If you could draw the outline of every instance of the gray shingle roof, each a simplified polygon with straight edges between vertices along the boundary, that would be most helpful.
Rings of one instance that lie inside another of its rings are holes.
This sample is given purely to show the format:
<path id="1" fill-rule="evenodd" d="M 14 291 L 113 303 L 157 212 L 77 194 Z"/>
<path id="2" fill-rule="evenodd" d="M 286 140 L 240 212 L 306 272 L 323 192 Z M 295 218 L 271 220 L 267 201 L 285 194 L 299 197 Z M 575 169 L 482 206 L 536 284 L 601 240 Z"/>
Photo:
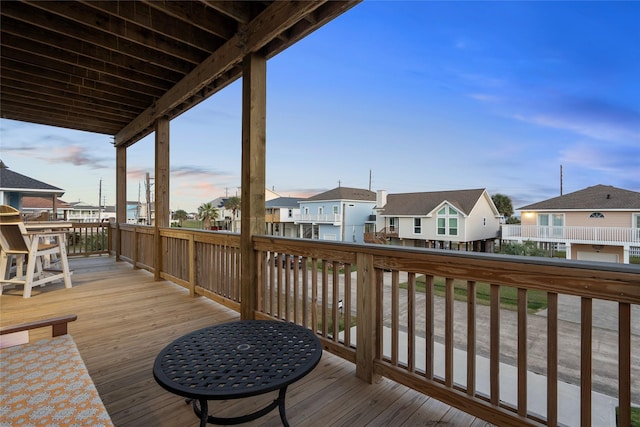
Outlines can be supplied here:
<path id="1" fill-rule="evenodd" d="M 304 200 L 304 199 L 292 197 L 281 197 L 266 201 L 265 202 L 265 208 L 299 208 L 299 202 Z"/>
<path id="2" fill-rule="evenodd" d="M 19 191 L 25 193 L 56 193 L 60 194 L 64 193 L 64 190 L 10 170 L 5 164 L 0 161 L 0 189 L 7 191 Z"/>
<path id="3" fill-rule="evenodd" d="M 345 187 L 338 187 L 311 197 L 305 200 L 306 201 L 338 200 L 346 200 L 369 201 L 376 201 L 376 193 L 365 189 L 361 189 Z"/>
<path id="4" fill-rule="evenodd" d="M 430 213 L 445 201 L 448 202 L 464 214 L 468 215 L 484 192 L 484 189 L 471 189 L 467 190 L 460 190 L 410 193 L 390 194 L 387 197 L 387 203 L 383 208 L 381 213 L 388 216 L 393 215 L 403 216 L 404 215 L 426 215 Z"/>
<path id="5" fill-rule="evenodd" d="M 517 210 L 614 210 L 624 209 L 629 210 L 640 210 L 640 192 L 627 190 L 605 185 L 596 185 L 581 190 L 522 207 Z"/>

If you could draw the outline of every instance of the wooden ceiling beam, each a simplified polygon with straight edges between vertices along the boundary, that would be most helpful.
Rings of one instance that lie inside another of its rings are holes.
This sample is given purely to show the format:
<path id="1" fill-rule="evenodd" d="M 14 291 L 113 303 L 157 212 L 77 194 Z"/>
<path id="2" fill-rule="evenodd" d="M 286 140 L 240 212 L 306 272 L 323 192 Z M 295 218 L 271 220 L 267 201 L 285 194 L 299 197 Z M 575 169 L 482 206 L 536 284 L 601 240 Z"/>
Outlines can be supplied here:
<path id="1" fill-rule="evenodd" d="M 242 24 L 247 24 L 256 14 L 253 10 L 251 2 L 226 1 L 202 0 L 202 2 L 221 13 L 237 21 Z"/>
<path id="2" fill-rule="evenodd" d="M 71 72 L 59 71 L 57 69 L 47 68 L 27 62 L 23 62 L 22 59 L 29 59 L 38 59 L 33 57 L 27 58 L 24 56 L 13 56 L 14 52 L 8 52 L 13 49 L 4 48 L 0 64 L 2 71 L 12 71 L 29 75 L 34 79 L 44 76 L 49 80 L 55 81 L 63 84 L 96 89 L 109 93 L 118 93 L 124 96 L 140 99 L 158 97 L 164 92 L 160 89 L 154 88 L 149 86 L 98 74 L 92 76 L 82 77 Z M 49 61 L 48 66 L 57 64 Z"/>
<path id="3" fill-rule="evenodd" d="M 95 105 L 99 105 L 104 101 L 110 101 L 118 104 L 123 108 L 130 108 L 138 111 L 146 105 L 150 103 L 150 99 L 126 98 L 114 94 L 93 89 L 67 85 L 48 80 L 41 76 L 36 79 L 30 81 L 25 79 L 25 76 L 17 74 L 11 70 L 4 70 L 0 80 L 4 86 L 25 90 L 35 91 L 68 100 L 76 99 L 91 102 Z M 95 99 L 100 96 L 103 99 Z"/>
<path id="4" fill-rule="evenodd" d="M 138 1 L 123 1 L 125 2 L 105 1 L 83 0 L 80 2 L 88 7 L 93 8 L 113 16 L 117 16 L 122 19 L 133 24 L 137 25 L 141 28 L 151 32 L 161 34 L 166 37 L 200 50 L 207 52 L 212 52 L 226 40 L 223 35 L 206 31 L 198 27 L 193 26 L 189 26 L 186 32 L 184 25 L 177 25 L 181 21 L 157 8 L 153 8 L 148 5 Z"/>
<path id="5" fill-rule="evenodd" d="M 140 52 L 140 49 L 151 49 L 163 55 L 168 55 L 196 64 L 209 54 L 210 50 L 204 50 L 187 45 L 183 42 L 175 39 L 166 37 L 162 31 L 152 32 L 134 22 L 125 20 L 117 15 L 110 14 L 95 8 L 91 8 L 82 3 L 66 1 L 60 2 L 37 1 L 28 3 L 45 12 L 57 16 L 65 22 L 69 22 L 67 35 L 78 38 L 84 35 L 87 41 L 104 47 L 111 50 L 118 50 L 124 47 L 126 51 Z M 122 46 L 125 40 L 132 44 Z M 87 38 L 86 34 L 95 34 L 93 37 Z M 87 27 L 98 31 L 87 31 Z M 166 24 L 175 26 L 175 22 Z M 128 3 L 123 1 L 117 5 Z M 30 19 L 34 19 L 33 13 Z"/>
<path id="6" fill-rule="evenodd" d="M 237 30 L 237 23 L 228 17 L 224 16 L 201 3 L 193 1 L 171 1 L 139 0 L 134 3 L 147 6 L 156 9 L 177 19 L 190 26 L 194 26 L 217 36 L 226 41 L 233 37 Z"/>
<path id="7" fill-rule="evenodd" d="M 166 69 L 139 58 L 132 58 L 98 48 L 94 48 L 77 40 L 70 41 L 53 32 L 48 32 L 30 27 L 23 23 L 12 20 L 3 16 L 0 22 L 2 44 L 19 50 L 23 50 L 47 58 L 52 61 L 60 61 L 99 72 L 109 74 L 133 81 L 138 81 L 148 76 L 158 79 L 165 80 L 170 83 L 181 78 L 186 74 Z M 29 38 L 24 38 L 23 34 L 29 34 Z"/>
<path id="8" fill-rule="evenodd" d="M 41 101 L 62 106 L 67 105 L 73 108 L 81 108 L 87 110 L 95 110 L 96 104 L 90 100 L 84 99 L 80 97 L 74 97 L 71 101 L 67 98 L 62 98 L 53 94 L 45 94 L 30 87 L 27 89 L 22 89 L 18 87 L 10 85 L 10 81 L 8 86 L 4 84 L 0 85 L 2 89 L 3 96 L 13 99 L 24 100 L 30 100 L 31 103 L 37 103 Z M 101 114 L 108 114 L 114 117 L 127 118 L 130 120 L 135 117 L 137 109 L 125 108 L 120 104 L 106 101 L 99 104 Z"/>
<path id="9" fill-rule="evenodd" d="M 13 105 L 22 105 L 26 108 L 42 110 L 44 109 L 61 114 L 66 113 L 81 114 L 87 116 L 91 114 L 95 111 L 95 105 L 87 103 L 78 102 L 74 102 L 66 104 L 61 104 L 59 98 L 47 95 L 41 95 L 31 92 L 21 91 L 18 89 L 1 86 L 4 95 L 11 95 L 11 101 Z M 100 118 L 115 123 L 126 123 L 135 117 L 135 113 L 128 112 L 124 109 L 101 108 L 101 113 Z"/>
<path id="10" fill-rule="evenodd" d="M 115 140 L 116 146 L 129 145 L 135 142 L 134 138 L 140 138 L 142 129 L 149 129 L 154 120 L 170 111 L 206 86 L 218 76 L 239 63 L 247 53 L 259 51 L 271 40 L 276 36 L 292 26 L 306 15 L 321 6 L 324 2 L 281 2 L 277 1 L 272 3 L 259 15 L 247 25 L 246 30 L 232 38 L 179 82 L 155 103 L 117 134 Z"/>
<path id="11" fill-rule="evenodd" d="M 40 110 L 36 108 L 25 108 L 21 106 L 15 106 L 8 100 L 3 103 L 2 117 L 6 116 L 13 117 L 18 116 L 22 118 L 21 120 L 27 121 L 32 123 L 49 124 L 52 119 L 56 121 L 57 126 L 71 129 L 88 131 L 103 134 L 110 135 L 114 135 L 114 129 L 117 129 L 122 125 L 118 123 L 110 123 L 102 120 L 94 115 L 85 116 L 74 114 L 61 114 L 45 110 Z"/>
<path id="12" fill-rule="evenodd" d="M 2 30 L 10 32 L 14 28 L 19 28 L 20 33 L 23 37 L 62 48 L 120 64 L 124 64 L 143 58 L 153 58 L 153 63 L 162 65 L 162 69 L 168 69 L 186 74 L 200 61 L 187 61 L 130 41 L 94 31 L 55 15 L 30 7 L 31 13 L 25 13 L 25 8 L 15 6 L 21 3 L 11 1 L 2 3 Z M 63 29 L 54 33 L 50 28 Z M 50 41 L 50 38 L 58 39 L 57 42 Z"/>

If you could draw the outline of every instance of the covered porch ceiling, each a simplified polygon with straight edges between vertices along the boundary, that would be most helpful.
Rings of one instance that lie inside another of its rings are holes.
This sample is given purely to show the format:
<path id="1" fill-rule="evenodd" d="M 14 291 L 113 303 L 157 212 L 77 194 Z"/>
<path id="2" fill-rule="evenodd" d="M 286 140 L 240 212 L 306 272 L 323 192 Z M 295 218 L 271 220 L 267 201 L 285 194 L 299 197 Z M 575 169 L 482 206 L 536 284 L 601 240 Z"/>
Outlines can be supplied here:
<path id="1" fill-rule="evenodd" d="M 0 114 L 1 118 L 111 135 L 116 146 L 129 146 L 154 131 L 154 121 L 161 117 L 172 119 L 211 96 L 241 76 L 243 57 L 257 51 L 269 59 L 357 4 L 360 0 L 332 1 L 148 1 L 4 1 L 0 3 L 0 53 Z"/>

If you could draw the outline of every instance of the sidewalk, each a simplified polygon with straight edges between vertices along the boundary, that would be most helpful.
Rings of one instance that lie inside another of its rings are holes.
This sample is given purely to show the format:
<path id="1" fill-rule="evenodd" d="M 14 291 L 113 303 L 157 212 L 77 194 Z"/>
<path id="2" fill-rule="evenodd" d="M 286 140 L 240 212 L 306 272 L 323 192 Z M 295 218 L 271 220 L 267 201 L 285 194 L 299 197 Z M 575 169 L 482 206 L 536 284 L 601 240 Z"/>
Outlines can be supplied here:
<path id="1" fill-rule="evenodd" d="M 580 388 L 574 385 L 558 381 L 558 424 L 571 427 L 580 426 Z M 592 427 L 615 427 L 615 410 L 618 400 L 600 393 L 592 392 Z M 529 372 L 528 377 L 528 411 L 546 418 L 546 391 L 547 383 L 546 376 Z M 513 406 L 517 406 L 517 368 L 501 362 L 500 367 L 500 396 L 501 400 Z M 490 394 L 489 359 L 481 356 L 476 356 L 476 391 L 486 395 Z M 454 382 L 460 384 L 466 384 L 466 351 L 454 349 Z M 445 361 L 444 344 L 434 343 L 435 360 L 434 365 L 434 375 L 444 378 L 445 372 L 444 359 Z M 415 344 L 416 350 L 416 357 L 415 364 L 417 369 L 424 370 L 426 348 L 424 339 L 418 337 Z M 407 334 L 400 331 L 399 360 L 407 361 Z M 391 329 L 384 327 L 384 355 L 391 355 Z M 354 326 L 351 331 L 352 340 L 355 342 L 357 330 Z"/>

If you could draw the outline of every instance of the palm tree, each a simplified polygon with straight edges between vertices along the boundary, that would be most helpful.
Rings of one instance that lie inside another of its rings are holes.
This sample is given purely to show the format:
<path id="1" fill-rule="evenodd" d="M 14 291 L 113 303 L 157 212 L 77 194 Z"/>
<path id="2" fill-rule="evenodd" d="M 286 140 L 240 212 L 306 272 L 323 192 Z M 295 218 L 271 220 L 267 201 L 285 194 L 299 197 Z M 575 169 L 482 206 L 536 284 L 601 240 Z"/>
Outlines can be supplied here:
<path id="1" fill-rule="evenodd" d="M 224 203 L 224 208 L 232 211 L 232 231 L 235 231 L 235 225 L 236 213 L 240 208 L 241 203 L 241 199 L 239 197 L 235 196 L 227 199 Z"/>
<path id="2" fill-rule="evenodd" d="M 513 208 L 511 199 L 508 196 L 498 193 L 492 196 L 492 200 L 500 214 L 502 214 L 506 221 L 513 213 Z"/>
<path id="3" fill-rule="evenodd" d="M 218 210 L 209 202 L 201 204 L 198 208 L 198 218 L 203 221 L 204 229 L 208 230 L 211 229 L 211 221 L 217 219 L 219 215 Z"/>
<path id="4" fill-rule="evenodd" d="M 181 209 L 175 211 L 173 216 L 176 221 L 177 219 L 180 228 L 181 227 L 183 226 L 183 221 L 188 218 L 188 216 L 187 212 Z"/>

